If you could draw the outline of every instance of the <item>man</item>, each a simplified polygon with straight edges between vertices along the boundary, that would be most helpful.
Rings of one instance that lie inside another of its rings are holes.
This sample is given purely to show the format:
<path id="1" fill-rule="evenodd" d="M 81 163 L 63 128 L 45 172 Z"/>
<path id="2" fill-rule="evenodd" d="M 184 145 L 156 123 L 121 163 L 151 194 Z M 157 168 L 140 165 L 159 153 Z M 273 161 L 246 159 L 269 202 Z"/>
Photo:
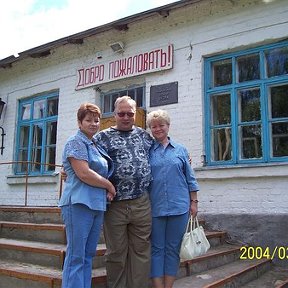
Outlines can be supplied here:
<path id="1" fill-rule="evenodd" d="M 116 125 L 99 132 L 95 137 L 97 141 L 106 151 L 111 158 L 114 164 L 114 172 L 109 180 L 113 183 L 116 189 L 116 195 L 110 205 L 105 215 L 104 226 L 104 232 L 107 249 L 106 258 L 107 279 L 109 288 L 145 288 L 149 287 L 150 268 L 150 244 L 151 222 L 151 211 L 148 193 L 148 189 L 151 179 L 151 171 L 149 163 L 149 150 L 153 141 L 151 137 L 146 131 L 141 128 L 134 126 L 136 114 L 136 102 L 128 96 L 123 96 L 116 99 L 114 114 L 115 112 Z"/>

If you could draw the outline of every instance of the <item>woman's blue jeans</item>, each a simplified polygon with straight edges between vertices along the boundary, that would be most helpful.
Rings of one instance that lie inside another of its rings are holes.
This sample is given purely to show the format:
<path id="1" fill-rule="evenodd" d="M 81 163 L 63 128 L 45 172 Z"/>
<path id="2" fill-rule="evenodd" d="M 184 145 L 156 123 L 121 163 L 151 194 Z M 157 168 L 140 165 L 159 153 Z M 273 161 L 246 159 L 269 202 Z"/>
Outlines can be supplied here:
<path id="1" fill-rule="evenodd" d="M 67 246 L 62 278 L 62 288 L 91 288 L 92 272 L 92 262 L 93 258 L 96 254 L 96 250 L 102 227 L 104 211 L 92 210 L 85 205 L 81 204 L 71 204 L 61 207 L 62 215 L 66 230 Z"/>
<path id="2" fill-rule="evenodd" d="M 151 277 L 162 277 L 165 275 L 176 276 L 179 266 L 180 260 L 179 253 L 183 235 L 184 235 L 188 220 L 189 214 L 188 212 L 181 215 L 177 215 L 158 217 L 153 217 L 152 220 L 151 247 Z"/>

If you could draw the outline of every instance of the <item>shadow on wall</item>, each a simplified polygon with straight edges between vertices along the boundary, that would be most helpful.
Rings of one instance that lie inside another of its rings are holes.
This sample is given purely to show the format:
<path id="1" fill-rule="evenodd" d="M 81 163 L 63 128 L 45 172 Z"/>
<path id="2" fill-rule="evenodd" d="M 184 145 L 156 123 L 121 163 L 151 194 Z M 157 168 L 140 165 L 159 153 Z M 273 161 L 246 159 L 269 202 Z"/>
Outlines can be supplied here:
<path id="1" fill-rule="evenodd" d="M 203 214 L 207 228 L 214 230 L 223 230 L 227 232 L 230 241 L 241 245 L 245 245 L 257 247 L 261 247 L 263 249 L 259 249 L 260 255 L 268 247 L 271 255 L 275 251 L 275 255 L 273 259 L 273 262 L 278 265 L 288 267 L 288 214 L 264 215 L 266 214 L 245 214 L 241 215 L 225 214 L 207 214 Z"/>

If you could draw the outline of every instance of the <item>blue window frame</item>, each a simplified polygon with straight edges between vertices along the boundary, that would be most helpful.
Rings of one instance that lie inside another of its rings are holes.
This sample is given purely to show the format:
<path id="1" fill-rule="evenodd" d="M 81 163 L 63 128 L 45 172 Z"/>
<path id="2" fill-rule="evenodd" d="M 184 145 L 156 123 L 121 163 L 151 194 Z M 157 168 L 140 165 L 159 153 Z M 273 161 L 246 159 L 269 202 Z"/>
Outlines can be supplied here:
<path id="1" fill-rule="evenodd" d="M 20 162 L 15 165 L 15 174 L 25 174 L 27 169 L 28 175 L 38 175 L 51 174 L 55 169 L 54 165 L 55 163 L 57 130 L 58 108 L 58 101 L 59 95 L 58 91 L 54 91 L 33 97 L 34 98 L 24 99 L 19 101 L 17 131 L 15 159 Z M 27 165 L 26 163 L 20 161 L 27 161 L 32 162 Z"/>
<path id="2" fill-rule="evenodd" d="M 119 97 L 127 95 L 129 96 L 136 101 L 137 105 L 137 107 L 141 108 L 145 108 L 145 87 L 146 86 L 143 85 L 139 86 L 135 86 L 120 90 L 121 89 L 114 91 L 110 91 L 107 93 L 103 93 L 101 98 L 102 100 L 101 104 L 102 108 L 102 112 L 104 117 L 108 117 L 112 115 L 114 111 L 114 106 L 115 100 Z"/>
<path id="3" fill-rule="evenodd" d="M 288 161 L 288 42 L 284 41 L 275 44 L 263 46 L 239 52 L 206 58 L 204 66 L 205 72 L 205 136 L 206 165 L 229 165 L 255 163 L 264 163 Z"/>

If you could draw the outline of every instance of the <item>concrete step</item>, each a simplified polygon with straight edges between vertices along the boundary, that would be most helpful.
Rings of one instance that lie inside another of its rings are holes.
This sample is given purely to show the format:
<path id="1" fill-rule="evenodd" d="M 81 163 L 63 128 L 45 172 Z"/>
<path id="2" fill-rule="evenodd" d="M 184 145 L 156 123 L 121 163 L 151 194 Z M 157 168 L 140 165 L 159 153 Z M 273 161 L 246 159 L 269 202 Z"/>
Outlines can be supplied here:
<path id="1" fill-rule="evenodd" d="M 20 262 L 24 262 L 48 267 L 55 267 L 58 269 L 62 269 L 62 265 L 63 266 L 66 248 L 66 245 L 62 244 L 40 242 L 34 241 L 12 239 L 4 238 L 0 238 L 0 259 L 4 261 L 16 260 Z M 106 249 L 105 244 L 99 244 L 97 247 L 96 256 L 93 261 L 93 267 L 98 268 L 104 266 L 104 256 Z"/>
<path id="2" fill-rule="evenodd" d="M 211 247 L 206 254 L 200 256 L 188 261 L 181 261 L 180 266 L 177 277 L 181 278 L 189 276 L 193 274 L 202 272 L 216 267 L 226 265 L 224 264 L 231 263 L 239 259 L 240 251 L 240 247 L 236 245 L 225 244 L 215 247 Z"/>
<path id="3" fill-rule="evenodd" d="M 65 228 L 61 216 L 61 209 L 58 207 L 24 207 L 0 206 L 0 237 L 18 239 L 23 239 L 35 241 L 42 241 L 47 242 L 64 244 L 66 243 Z M 100 236 L 99 243 L 105 243 L 103 231 Z"/>
<path id="4" fill-rule="evenodd" d="M 213 247 L 220 245 L 221 245 L 227 241 L 225 241 L 227 237 L 227 232 L 223 231 L 212 231 L 204 230 L 205 232 L 205 234 L 212 248 Z"/>
<path id="5" fill-rule="evenodd" d="M 0 238 L 0 260 L 15 260 L 32 264 L 41 265 L 49 267 L 53 267 L 62 268 L 63 262 L 64 261 L 66 245 L 57 244 L 40 242 L 24 240 L 10 239 L 4 238 Z"/>
<path id="6" fill-rule="evenodd" d="M 0 272 L 1 278 L 0 287 L 3 288 L 40 288 L 61 288 L 61 283 L 62 273 L 61 269 L 57 269 L 50 267 L 41 266 L 33 264 L 29 264 L 16 261 L 3 261 L 1 258 L 0 263 Z M 104 268 L 100 268 L 92 270 L 92 287 L 102 288 L 106 287 L 106 272 Z"/>
<path id="7" fill-rule="evenodd" d="M 288 279 L 285 280 L 281 282 L 283 283 L 281 283 L 274 287 L 277 288 L 288 288 Z"/>
<path id="8" fill-rule="evenodd" d="M 281 282 L 283 283 L 278 284 L 275 288 L 288 288 L 288 279 L 285 280 Z"/>
<path id="9" fill-rule="evenodd" d="M 16 222 L 35 223 L 39 223 L 43 224 L 46 223 L 63 224 L 61 216 L 61 211 L 59 207 L 26 207 L 20 206 L 22 207 L 12 206 L 0 206 L 0 220 L 3 221 Z"/>
<path id="10" fill-rule="evenodd" d="M 20 239 L 27 240 L 45 242 L 53 243 L 66 244 L 65 226 L 63 224 L 43 223 L 45 224 L 35 223 L 15 222 L 7 221 L 0 221 L 0 234 L 2 238 Z"/>
<path id="11" fill-rule="evenodd" d="M 270 260 L 264 259 L 262 260 L 239 260 L 228 263 L 224 265 L 219 266 L 212 269 L 208 269 L 200 272 L 193 273 L 191 276 L 178 279 L 175 282 L 173 288 L 233 288 L 240 287 L 246 283 L 255 279 L 264 273 L 271 269 L 272 263 Z"/>
<path id="12" fill-rule="evenodd" d="M 253 288 L 257 287 L 266 288 L 272 288 L 270 287 L 277 288 L 281 288 L 288 287 L 288 268 L 285 268 L 277 266 L 273 266 L 273 268 L 269 271 L 262 275 L 258 278 L 240 287 L 243 288 Z"/>
<path id="13" fill-rule="evenodd" d="M 0 206 L 0 221 L 13 223 L 17 222 L 21 223 L 42 224 L 64 224 L 61 216 L 61 209 L 58 207 L 44 207 L 34 206 L 36 207 L 31 206 L 27 207 L 28 206 Z M 199 219 L 199 224 L 205 227 L 205 219 Z"/>
<path id="14" fill-rule="evenodd" d="M 66 252 L 65 235 L 65 228 L 62 221 L 60 207 L 18 207 L 0 206 L 0 288 L 34 288 L 38 287 L 61 288 L 61 272 Z M 200 224 L 204 227 L 206 235 L 211 245 L 210 250 L 204 255 L 189 261 L 181 262 L 177 280 L 172 288 L 188 288 L 241 287 L 248 288 L 257 287 L 257 281 L 261 279 L 260 275 L 265 278 L 265 272 L 270 269 L 272 265 L 270 260 L 239 260 L 241 244 L 229 242 L 228 235 L 225 231 L 210 231 L 205 228 L 205 221 L 200 219 Z M 93 282 L 92 287 L 106 287 L 106 273 L 104 259 L 106 248 L 105 244 L 99 244 L 97 248 L 97 257 L 94 257 L 93 266 Z M 288 283 L 288 279 L 283 277 L 276 284 L 283 285 L 276 288 L 284 288 Z M 99 243 L 104 243 L 103 232 Z M 246 287 L 242 285 L 248 285 L 249 280 L 251 285 Z M 266 278 L 272 277 L 267 274 Z"/>

